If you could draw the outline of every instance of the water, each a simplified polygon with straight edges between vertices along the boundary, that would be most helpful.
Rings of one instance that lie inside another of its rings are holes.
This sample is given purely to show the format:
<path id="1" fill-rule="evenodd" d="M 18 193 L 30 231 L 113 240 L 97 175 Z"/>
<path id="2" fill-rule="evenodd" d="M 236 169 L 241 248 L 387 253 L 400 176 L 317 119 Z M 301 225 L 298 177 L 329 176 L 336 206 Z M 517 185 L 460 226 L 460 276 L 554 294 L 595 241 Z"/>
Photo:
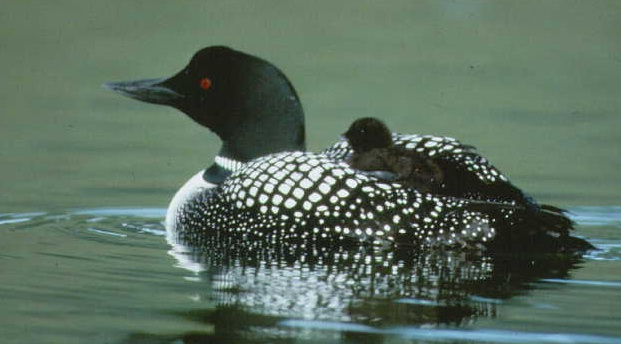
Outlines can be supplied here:
<path id="1" fill-rule="evenodd" d="M 621 62 L 621 5 L 616 1 L 519 1 L 397 1 L 389 3 L 279 2 L 114 2 L 68 2 L 4 1 L 0 5 L 3 76 L 0 82 L 0 181 L 0 341 L 4 343 L 84 343 L 266 342 L 493 343 L 621 343 L 619 290 L 621 281 L 621 160 L 620 156 Z M 162 223 L 166 204 L 182 182 L 209 163 L 219 147 L 217 138 L 173 110 L 123 99 L 100 87 L 102 82 L 172 75 L 200 46 L 225 44 L 272 60 L 288 74 L 299 92 L 306 110 L 309 148 L 318 151 L 334 141 L 356 117 L 378 116 L 400 132 L 450 135 L 474 145 L 517 184 L 542 201 L 568 208 L 579 225 L 577 232 L 601 248 L 578 261 L 556 260 L 505 262 L 487 258 L 365 250 L 307 254 L 294 251 L 267 252 L 260 247 L 191 254 L 167 244 Z"/>
<path id="2" fill-rule="evenodd" d="M 0 320 L 3 342 L 71 343 L 94 342 L 108 343 L 239 342 L 303 341 L 394 343 L 416 341 L 434 343 L 621 343 L 618 313 L 621 301 L 617 296 L 621 289 L 621 236 L 592 238 L 601 250 L 578 260 L 544 258 L 540 261 L 507 261 L 453 254 L 398 252 L 366 248 L 314 253 L 244 247 L 240 244 L 193 254 L 167 245 L 162 220 L 165 208 L 95 208 L 56 213 L 0 214 L 2 275 Z M 585 233 L 613 232 L 621 226 L 618 207 L 583 207 L 571 209 Z"/>

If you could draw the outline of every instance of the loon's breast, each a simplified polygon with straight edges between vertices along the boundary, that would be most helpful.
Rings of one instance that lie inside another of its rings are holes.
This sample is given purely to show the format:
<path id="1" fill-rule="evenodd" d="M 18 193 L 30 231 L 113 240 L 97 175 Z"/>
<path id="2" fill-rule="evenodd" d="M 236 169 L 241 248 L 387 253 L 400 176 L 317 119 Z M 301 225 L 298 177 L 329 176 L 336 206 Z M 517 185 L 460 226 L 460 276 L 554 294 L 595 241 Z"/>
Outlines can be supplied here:
<path id="1" fill-rule="evenodd" d="M 176 226 L 177 222 L 178 211 L 188 202 L 193 199 L 199 194 L 217 186 L 217 184 L 211 183 L 205 180 L 203 176 L 206 170 L 201 170 L 190 178 L 174 195 L 168 206 L 165 219 L 165 223 L 168 233 L 172 233 L 177 230 Z"/>

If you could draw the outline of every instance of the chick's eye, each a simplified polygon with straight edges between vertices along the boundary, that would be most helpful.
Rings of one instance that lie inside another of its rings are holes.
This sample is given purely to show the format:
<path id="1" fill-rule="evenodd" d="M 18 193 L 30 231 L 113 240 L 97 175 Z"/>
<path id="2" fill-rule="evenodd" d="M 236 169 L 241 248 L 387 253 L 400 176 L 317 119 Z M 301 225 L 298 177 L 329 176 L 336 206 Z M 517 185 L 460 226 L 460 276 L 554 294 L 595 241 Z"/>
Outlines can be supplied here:
<path id="1" fill-rule="evenodd" d="M 208 78 L 205 77 L 205 78 L 200 79 L 199 86 L 204 90 L 208 90 L 212 85 L 212 81 Z"/>

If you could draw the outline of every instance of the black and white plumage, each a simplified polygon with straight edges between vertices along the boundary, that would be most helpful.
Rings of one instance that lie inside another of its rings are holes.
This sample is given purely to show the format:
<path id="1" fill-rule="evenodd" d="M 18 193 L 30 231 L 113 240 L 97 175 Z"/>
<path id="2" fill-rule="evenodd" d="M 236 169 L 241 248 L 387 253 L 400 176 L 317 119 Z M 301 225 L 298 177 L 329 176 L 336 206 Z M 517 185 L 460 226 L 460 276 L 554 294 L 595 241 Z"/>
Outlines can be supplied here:
<path id="1" fill-rule="evenodd" d="M 219 186 L 208 193 L 200 194 L 195 201 L 186 203 L 179 213 L 181 227 L 186 228 L 201 228 L 197 231 L 178 233 L 178 240 L 200 242 L 203 233 L 213 232 L 246 235 L 250 241 L 258 239 L 296 241 L 329 239 L 383 242 L 396 242 L 406 244 L 441 244 L 465 247 L 472 243 L 486 242 L 495 237 L 495 229 L 489 223 L 496 220 L 476 210 L 469 210 L 470 201 L 424 194 L 414 189 L 403 188 L 399 183 L 388 183 L 360 173 L 342 161 L 329 158 L 322 154 L 299 152 L 283 152 L 253 160 L 234 173 Z M 473 202 L 474 208 L 481 204 Z M 211 214 L 208 218 L 201 214 Z"/>
<path id="2" fill-rule="evenodd" d="M 570 251 L 590 248 L 586 241 L 568 236 L 573 223 L 558 208 L 540 205 L 509 182 L 507 178 L 471 147 L 447 137 L 393 134 L 394 145 L 411 149 L 434 160 L 444 172 L 442 187 L 431 194 L 364 174 L 351 168 L 345 161 L 351 153 L 351 147 L 343 139 L 321 153 L 305 152 L 303 111 L 296 92 L 284 73 L 266 61 L 225 47 L 208 47 L 196 53 L 187 67 L 171 78 L 107 84 L 109 88 L 133 98 L 148 102 L 173 106 L 216 133 L 224 143 L 214 165 L 196 175 L 178 192 L 170 206 L 167 218 L 169 237 L 175 242 L 195 247 L 215 236 L 240 235 L 249 239 L 279 242 L 312 240 L 382 242 L 418 245 L 431 245 L 549 251 Z"/>

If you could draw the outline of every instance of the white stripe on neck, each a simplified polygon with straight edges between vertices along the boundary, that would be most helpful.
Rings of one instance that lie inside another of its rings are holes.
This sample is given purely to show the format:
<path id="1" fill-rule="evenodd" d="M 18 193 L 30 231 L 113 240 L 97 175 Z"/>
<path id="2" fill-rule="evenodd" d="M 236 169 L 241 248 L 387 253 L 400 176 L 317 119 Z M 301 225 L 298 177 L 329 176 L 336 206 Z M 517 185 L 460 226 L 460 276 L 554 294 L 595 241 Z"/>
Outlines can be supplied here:
<path id="1" fill-rule="evenodd" d="M 216 156 L 214 160 L 217 165 L 229 171 L 235 171 L 239 169 L 243 166 L 244 163 L 236 160 L 224 157 L 218 156 Z"/>

